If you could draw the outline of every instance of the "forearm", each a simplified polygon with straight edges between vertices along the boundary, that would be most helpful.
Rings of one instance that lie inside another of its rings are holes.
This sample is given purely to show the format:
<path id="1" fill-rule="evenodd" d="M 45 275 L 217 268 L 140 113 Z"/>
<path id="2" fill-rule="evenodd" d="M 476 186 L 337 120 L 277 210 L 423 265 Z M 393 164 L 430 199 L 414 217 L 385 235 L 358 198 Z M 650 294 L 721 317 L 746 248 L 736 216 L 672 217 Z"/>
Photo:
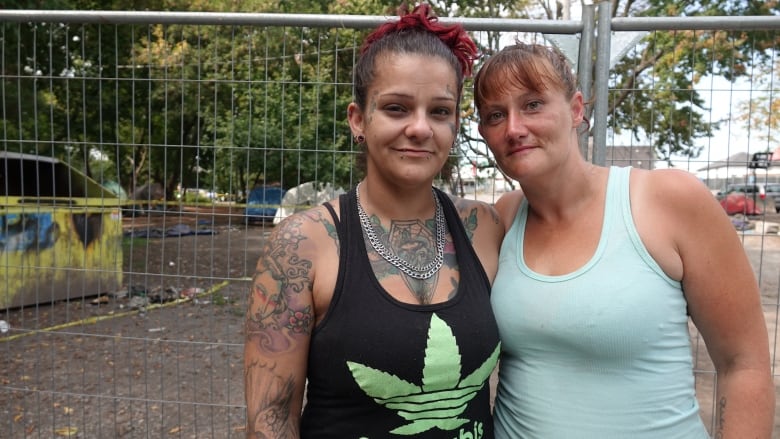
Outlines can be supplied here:
<path id="1" fill-rule="evenodd" d="M 294 439 L 299 438 L 299 426 L 301 406 L 301 397 L 294 375 L 262 360 L 254 358 L 250 355 L 246 357 L 245 372 L 245 392 L 247 408 L 246 421 L 246 438 L 283 439 Z"/>
<path id="2" fill-rule="evenodd" d="M 246 334 L 244 350 L 245 395 L 247 407 L 247 438 L 280 439 L 299 439 L 299 424 L 302 405 L 305 377 L 304 361 L 307 343 L 294 337 L 289 337 L 285 330 L 279 331 L 264 327 L 249 317 L 245 327 Z M 275 324 L 273 328 L 280 326 Z"/>
<path id="3" fill-rule="evenodd" d="M 731 372 L 719 373 L 716 401 L 716 415 L 713 435 L 713 439 L 771 439 L 774 421 L 775 398 L 774 385 L 768 368 L 762 369 L 745 369 Z"/>

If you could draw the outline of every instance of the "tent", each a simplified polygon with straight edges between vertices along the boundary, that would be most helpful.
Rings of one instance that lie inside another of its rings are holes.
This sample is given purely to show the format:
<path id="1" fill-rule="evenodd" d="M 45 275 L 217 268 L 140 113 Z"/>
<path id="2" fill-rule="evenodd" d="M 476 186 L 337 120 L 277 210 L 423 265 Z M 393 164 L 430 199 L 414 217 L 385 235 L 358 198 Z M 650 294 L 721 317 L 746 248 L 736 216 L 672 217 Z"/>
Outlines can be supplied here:
<path id="1" fill-rule="evenodd" d="M 282 198 L 281 206 L 277 211 L 273 221 L 274 224 L 278 224 L 285 218 L 295 213 L 323 203 L 337 197 L 341 194 L 346 193 L 344 189 L 335 187 L 328 183 L 316 182 L 312 181 L 303 183 L 288 190 Z"/>

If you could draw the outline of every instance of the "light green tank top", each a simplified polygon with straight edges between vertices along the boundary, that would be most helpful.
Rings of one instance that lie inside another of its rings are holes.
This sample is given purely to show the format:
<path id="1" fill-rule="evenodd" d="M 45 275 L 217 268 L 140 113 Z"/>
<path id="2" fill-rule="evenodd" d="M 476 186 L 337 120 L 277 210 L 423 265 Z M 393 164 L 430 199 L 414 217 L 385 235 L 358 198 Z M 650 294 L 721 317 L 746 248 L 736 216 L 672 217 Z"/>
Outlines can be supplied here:
<path id="1" fill-rule="evenodd" d="M 631 214 L 628 189 L 630 168 L 611 167 L 609 176 L 604 219 L 599 243 L 593 256 L 586 264 L 573 272 L 559 276 L 547 276 L 533 272 L 524 264 L 523 243 L 528 207 L 524 200 L 502 244 L 498 273 L 493 286 L 491 299 L 502 342 L 498 390 L 495 408 L 496 438 L 589 439 L 629 438 L 634 439 L 696 439 L 709 437 L 699 415 L 699 406 L 694 393 L 694 382 L 686 303 L 680 283 L 668 277 L 649 254 L 639 237 Z"/>

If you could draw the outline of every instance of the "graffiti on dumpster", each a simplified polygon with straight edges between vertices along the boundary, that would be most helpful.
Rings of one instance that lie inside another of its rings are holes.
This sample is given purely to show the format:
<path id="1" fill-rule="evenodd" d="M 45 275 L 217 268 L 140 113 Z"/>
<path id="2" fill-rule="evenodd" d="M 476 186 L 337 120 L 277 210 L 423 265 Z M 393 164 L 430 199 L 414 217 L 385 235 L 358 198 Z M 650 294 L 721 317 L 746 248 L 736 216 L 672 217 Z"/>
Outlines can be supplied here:
<path id="1" fill-rule="evenodd" d="M 39 251 L 53 247 L 59 235 L 59 226 L 53 219 L 51 213 L 22 213 L 18 214 L 8 214 L 0 216 L 0 250 L 4 252 L 27 251 Z"/>
<path id="2" fill-rule="evenodd" d="M 11 307 L 45 303 L 100 293 L 118 289 L 122 280 L 122 240 L 121 215 L 117 209 L 103 212 L 90 212 L 85 210 L 55 209 L 48 212 L 30 209 L 17 212 L 0 212 L 0 279 L 4 287 L 0 294 L 0 310 Z"/>
<path id="3" fill-rule="evenodd" d="M 72 219 L 76 233 L 78 236 L 85 249 L 95 240 L 101 237 L 102 234 L 103 214 L 73 214 Z"/>
<path id="4" fill-rule="evenodd" d="M 52 213 L 19 213 L 13 214 L 0 215 L 0 251 L 7 252 L 15 252 L 40 251 L 54 247 L 61 232 L 59 224 L 53 218 Z M 102 236 L 103 218 L 101 214 L 84 214 L 70 214 L 72 226 L 78 239 L 85 249 L 93 242 Z"/>

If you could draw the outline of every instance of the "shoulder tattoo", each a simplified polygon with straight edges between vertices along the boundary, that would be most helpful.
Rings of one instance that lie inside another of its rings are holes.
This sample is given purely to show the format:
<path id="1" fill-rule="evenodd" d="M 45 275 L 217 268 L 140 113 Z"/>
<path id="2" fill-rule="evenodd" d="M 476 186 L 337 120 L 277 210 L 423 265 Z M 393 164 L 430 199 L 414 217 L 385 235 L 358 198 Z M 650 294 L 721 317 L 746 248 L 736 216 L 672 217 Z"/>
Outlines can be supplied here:
<path id="1" fill-rule="evenodd" d="M 256 271 L 253 277 L 245 328 L 248 341 L 254 338 L 267 352 L 279 352 L 289 349 L 292 343 L 290 336 L 310 333 L 313 323 L 313 311 L 309 301 L 300 296 L 308 287 L 313 261 L 301 257 L 299 253 L 301 243 L 307 239 L 301 232 L 303 217 L 290 217 L 279 225 L 264 243 Z"/>

